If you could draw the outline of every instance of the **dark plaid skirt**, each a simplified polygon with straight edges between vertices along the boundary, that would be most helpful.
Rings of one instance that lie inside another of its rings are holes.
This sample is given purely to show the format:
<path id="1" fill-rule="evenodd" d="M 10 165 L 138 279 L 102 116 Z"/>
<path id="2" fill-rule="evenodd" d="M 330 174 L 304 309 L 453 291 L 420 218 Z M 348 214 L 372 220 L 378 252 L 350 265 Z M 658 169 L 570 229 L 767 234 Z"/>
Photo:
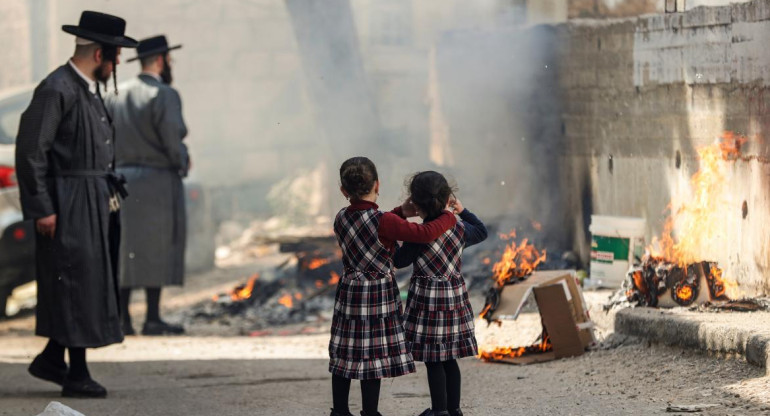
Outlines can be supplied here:
<path id="1" fill-rule="evenodd" d="M 365 274 L 357 272 L 346 272 L 338 283 L 329 347 L 330 360 L 329 371 L 333 374 L 344 378 L 364 380 L 396 377 L 414 372 L 415 366 L 412 357 L 407 348 L 403 327 L 402 310 L 398 288 L 392 274 Z"/>
<path id="2" fill-rule="evenodd" d="M 474 316 L 464 281 L 461 275 L 454 275 L 447 277 L 412 277 L 406 307 L 404 323 L 407 345 L 416 361 L 429 362 L 437 362 L 477 355 L 477 344 L 474 331 Z"/>

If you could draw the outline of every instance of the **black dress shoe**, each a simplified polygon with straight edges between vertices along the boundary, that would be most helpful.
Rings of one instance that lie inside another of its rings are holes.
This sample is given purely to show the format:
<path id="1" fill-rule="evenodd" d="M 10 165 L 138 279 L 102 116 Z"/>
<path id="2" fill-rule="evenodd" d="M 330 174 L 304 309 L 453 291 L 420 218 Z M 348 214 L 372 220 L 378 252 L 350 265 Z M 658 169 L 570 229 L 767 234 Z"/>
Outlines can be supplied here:
<path id="1" fill-rule="evenodd" d="M 422 413 L 418 416 L 449 416 L 449 412 L 447 411 L 439 411 L 433 410 L 429 408 L 430 409 L 427 409 Z"/>
<path id="2" fill-rule="evenodd" d="M 68 371 L 67 365 L 63 361 L 59 363 L 53 363 L 41 354 L 38 354 L 28 368 L 28 372 L 33 376 L 43 380 L 55 383 L 59 385 L 63 385 Z"/>
<path id="3" fill-rule="evenodd" d="M 347 413 L 343 413 L 339 412 L 332 408 L 331 411 L 330 416 L 355 416 L 348 411 Z"/>
<path id="4" fill-rule="evenodd" d="M 163 321 L 147 321 L 144 325 L 142 331 L 142 335 L 152 336 L 159 335 L 180 335 L 186 333 L 183 327 L 179 325 L 175 325 L 167 323 Z"/>
<path id="5" fill-rule="evenodd" d="M 84 380 L 76 381 L 68 379 L 65 379 L 62 392 L 62 397 L 79 398 L 103 398 L 107 396 L 107 390 L 101 385 L 92 379 L 88 378 Z"/>
<path id="6" fill-rule="evenodd" d="M 461 409 L 459 408 L 453 411 L 450 411 L 450 416 L 463 416 L 463 413 Z"/>
<path id="7" fill-rule="evenodd" d="M 125 337 L 126 336 L 132 336 L 136 334 L 134 329 L 131 323 L 126 322 L 122 322 L 122 331 Z"/>

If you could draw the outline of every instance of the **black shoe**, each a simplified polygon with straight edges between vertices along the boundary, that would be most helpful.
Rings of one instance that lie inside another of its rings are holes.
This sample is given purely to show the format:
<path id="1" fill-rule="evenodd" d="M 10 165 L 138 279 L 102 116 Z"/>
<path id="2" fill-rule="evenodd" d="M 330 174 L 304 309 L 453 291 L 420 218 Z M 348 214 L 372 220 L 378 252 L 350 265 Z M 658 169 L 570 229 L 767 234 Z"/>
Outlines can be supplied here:
<path id="1" fill-rule="evenodd" d="M 126 336 L 133 336 L 136 334 L 134 329 L 131 323 L 129 322 L 123 322 L 122 325 L 122 331 L 125 337 Z"/>
<path id="2" fill-rule="evenodd" d="M 144 325 L 142 331 L 142 335 L 152 336 L 157 335 L 180 335 L 185 333 L 184 328 L 180 325 L 175 325 L 167 323 L 163 321 L 147 321 Z"/>
<path id="3" fill-rule="evenodd" d="M 450 416 L 463 416 L 463 413 L 461 409 L 459 408 L 453 411 L 450 411 Z"/>
<path id="4" fill-rule="evenodd" d="M 60 363 L 53 363 L 41 354 L 38 354 L 28 368 L 28 372 L 33 376 L 43 380 L 55 383 L 61 386 L 64 384 L 68 370 L 67 366 L 63 361 Z"/>
<path id="5" fill-rule="evenodd" d="M 62 397 L 79 398 L 103 398 L 107 396 L 107 390 L 101 385 L 89 377 L 89 378 L 80 381 L 76 381 L 65 379 L 62 392 Z"/>
<path id="6" fill-rule="evenodd" d="M 378 412 L 374 414 L 369 414 L 362 410 L 360 413 L 361 416 L 382 416 L 382 414 Z"/>
<path id="7" fill-rule="evenodd" d="M 343 413 L 339 412 L 332 408 L 331 411 L 330 416 L 355 416 L 348 411 L 347 413 Z"/>
<path id="8" fill-rule="evenodd" d="M 430 409 L 427 409 L 422 413 L 418 416 L 449 416 L 449 412 L 447 411 L 436 411 L 429 408 Z"/>

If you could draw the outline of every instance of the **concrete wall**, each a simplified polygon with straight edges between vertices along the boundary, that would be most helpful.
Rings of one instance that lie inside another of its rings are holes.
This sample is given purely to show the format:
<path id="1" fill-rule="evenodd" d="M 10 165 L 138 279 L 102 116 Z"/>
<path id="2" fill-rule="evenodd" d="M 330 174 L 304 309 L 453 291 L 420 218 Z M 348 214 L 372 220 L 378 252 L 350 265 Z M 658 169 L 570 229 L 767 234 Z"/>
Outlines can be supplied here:
<path id="1" fill-rule="evenodd" d="M 711 8 L 698 8 L 684 13 L 652 16 L 612 22 L 573 22 L 559 27 L 567 47 L 563 51 L 560 83 L 564 96 L 565 165 L 571 166 L 564 183 L 572 205 L 584 214 L 575 216 L 576 228 L 585 231 L 587 213 L 645 217 L 648 221 L 648 239 L 660 234 L 667 204 L 687 197 L 691 175 L 699 168 L 696 149 L 713 143 L 727 130 L 748 136 L 751 140 L 742 148 L 745 159 L 727 163 L 727 186 L 714 202 L 716 236 L 700 244 L 704 259 L 717 260 L 726 270 L 727 277 L 736 280 L 747 294 L 770 293 L 770 228 L 770 167 L 767 162 L 770 151 L 767 140 L 770 126 L 769 62 L 770 54 L 764 45 L 770 37 L 770 0 L 757 0 L 751 2 Z M 578 238 L 583 256 L 587 254 L 586 240 Z M 747 218 L 741 217 L 744 200 L 749 208 Z M 681 155 L 681 166 L 676 167 L 677 152 Z"/>
<path id="2" fill-rule="evenodd" d="M 0 57 L 0 91 L 32 83 L 32 62 L 30 58 L 30 28 L 28 16 L 27 0 L 8 0 L 0 2 L 0 14 L 3 18 L 0 27 L 0 44 L 4 45 L 4 50 Z"/>

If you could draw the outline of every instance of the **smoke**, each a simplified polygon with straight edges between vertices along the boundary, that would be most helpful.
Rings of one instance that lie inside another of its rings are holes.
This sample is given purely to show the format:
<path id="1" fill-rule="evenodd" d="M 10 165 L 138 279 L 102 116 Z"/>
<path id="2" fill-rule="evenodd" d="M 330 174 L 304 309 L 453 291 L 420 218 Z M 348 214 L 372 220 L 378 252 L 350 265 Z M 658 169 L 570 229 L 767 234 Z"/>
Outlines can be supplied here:
<path id="1" fill-rule="evenodd" d="M 524 0 L 338 0 L 319 2 L 312 0 L 236 0 L 220 3 L 203 0 L 185 0 L 120 2 L 84 0 L 58 0 L 52 12 L 53 66 L 64 63 L 71 52 L 71 38 L 55 31 L 55 25 L 76 22 L 82 9 L 95 9 L 126 18 L 128 36 L 139 38 L 165 33 L 171 42 L 185 45 L 173 53 L 176 87 L 181 94 L 193 161 L 192 180 L 202 183 L 210 190 L 217 220 L 275 215 L 274 207 L 287 205 L 292 191 L 280 191 L 304 172 L 324 172 L 323 199 L 313 195 L 311 212 L 330 216 L 346 203 L 338 189 L 337 167 L 349 156 L 366 155 L 377 163 L 382 183 L 380 205 L 387 210 L 404 198 L 404 179 L 416 171 L 434 169 L 453 177 L 466 206 L 488 220 L 510 219 L 513 225 L 535 221 L 560 227 L 564 223 L 558 180 L 562 131 L 557 80 L 555 28 L 544 26 L 527 27 L 527 20 L 533 20 Z M 123 49 L 120 82 L 139 72 L 139 67 L 124 63 L 135 52 Z"/>

